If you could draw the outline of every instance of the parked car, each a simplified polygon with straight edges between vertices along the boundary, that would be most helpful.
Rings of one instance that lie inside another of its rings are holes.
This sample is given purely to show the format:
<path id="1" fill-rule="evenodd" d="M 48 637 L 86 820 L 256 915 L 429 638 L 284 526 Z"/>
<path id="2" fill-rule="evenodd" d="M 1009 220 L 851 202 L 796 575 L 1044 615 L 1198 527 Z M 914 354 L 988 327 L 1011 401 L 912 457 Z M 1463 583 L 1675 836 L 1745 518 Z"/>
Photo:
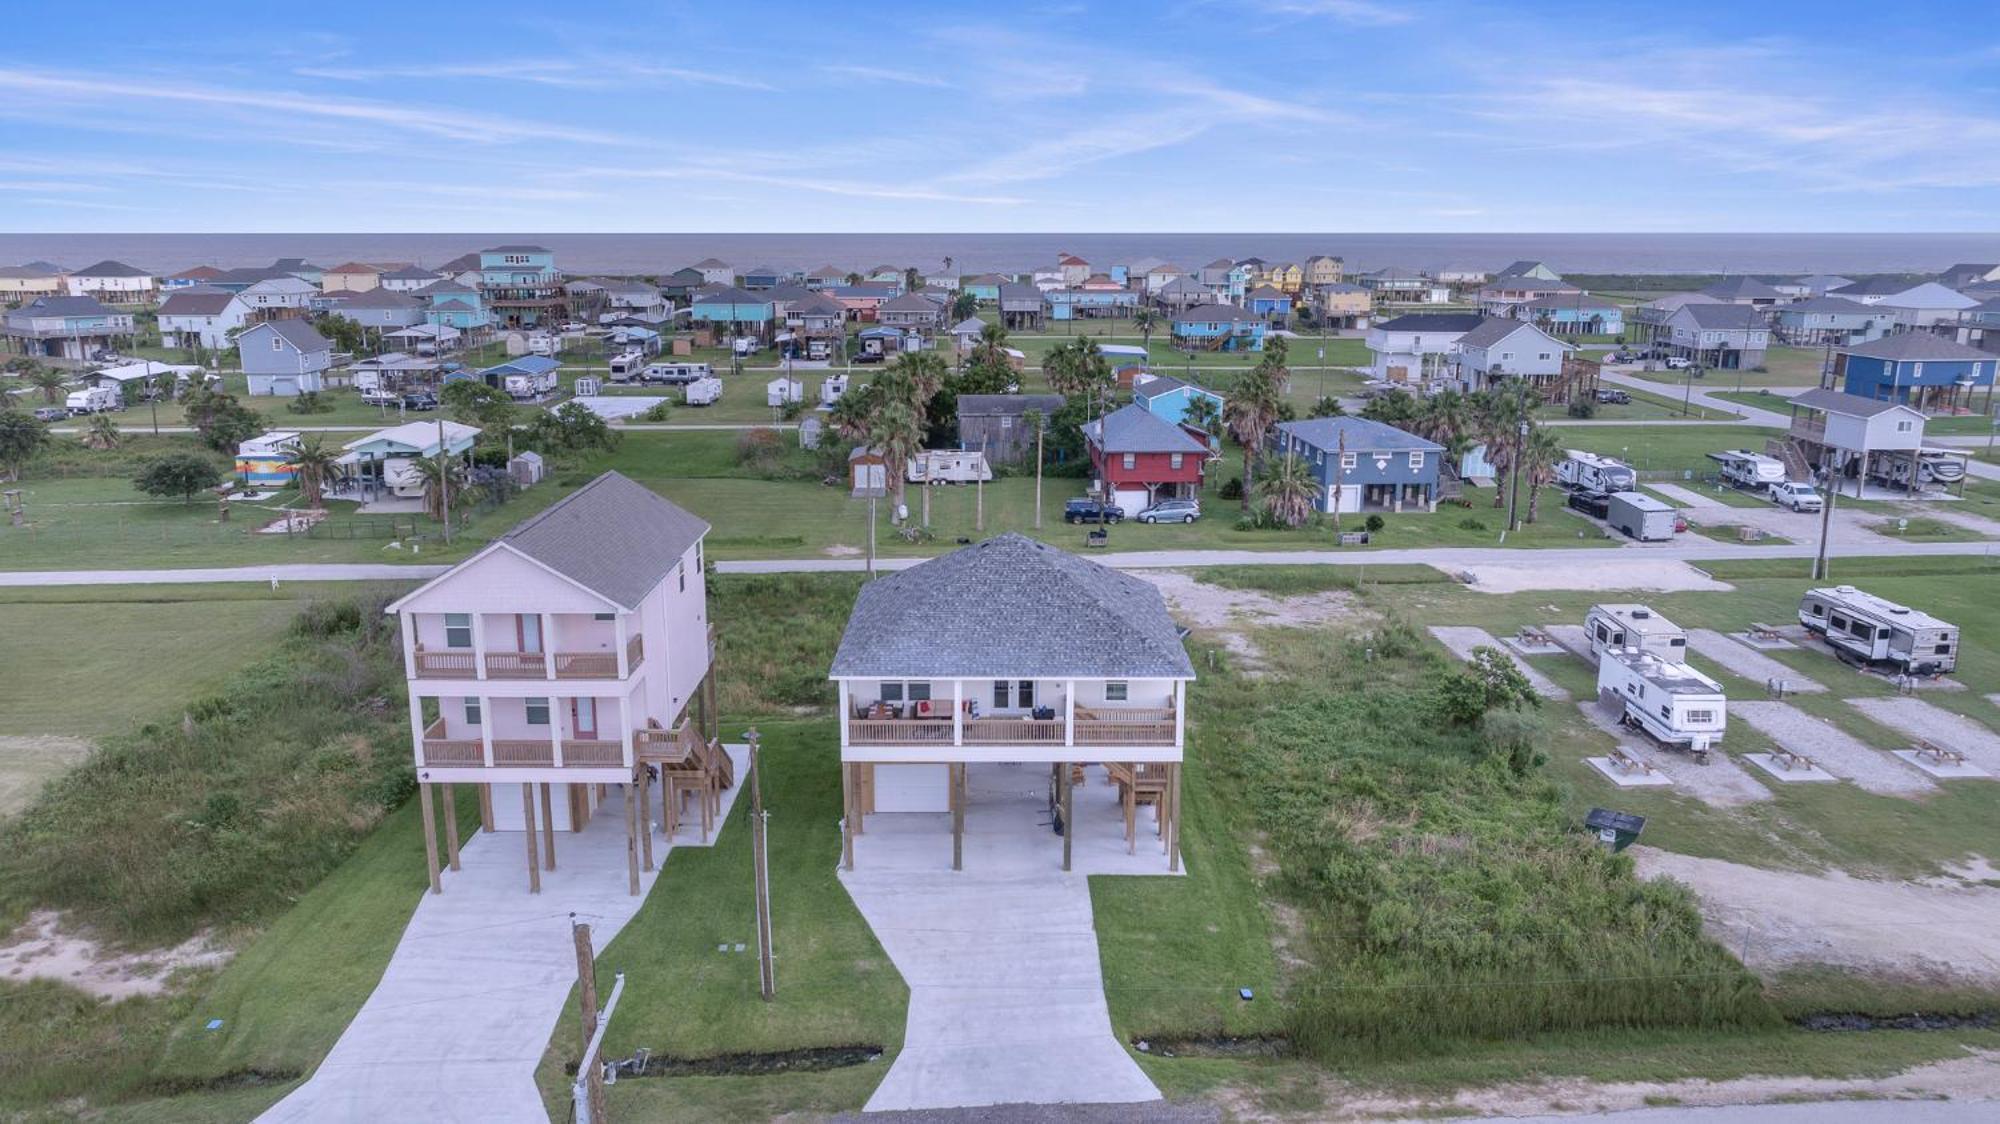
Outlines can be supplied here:
<path id="1" fill-rule="evenodd" d="M 391 390 L 376 388 L 361 390 L 360 399 L 365 405 L 376 406 L 394 406 L 400 404 L 401 396 Z"/>
<path id="2" fill-rule="evenodd" d="M 436 410 L 439 406 L 439 400 L 436 395 L 427 391 L 409 392 L 402 396 L 401 405 L 405 410 L 420 411 Z"/>
<path id="3" fill-rule="evenodd" d="M 1568 495 L 1567 504 L 1570 508 L 1596 518 L 1604 518 L 1608 515 L 1610 497 L 1608 493 L 1597 491 L 1577 491 Z"/>
<path id="4" fill-rule="evenodd" d="M 1693 359 L 1677 356 L 1668 358 L 1664 362 L 1667 369 L 1678 370 L 1688 369 L 1695 366 Z"/>
<path id="5" fill-rule="evenodd" d="M 1064 511 L 1064 521 L 1071 524 L 1088 523 L 1107 523 L 1116 524 L 1122 521 L 1124 513 L 1116 504 L 1105 504 L 1091 498 L 1077 498 L 1067 501 Z"/>
<path id="6" fill-rule="evenodd" d="M 875 364 L 884 362 L 885 356 L 879 352 L 862 352 L 851 357 L 851 362 L 857 364 Z"/>
<path id="7" fill-rule="evenodd" d="M 1595 393 L 1595 400 L 1601 404 L 1628 404 L 1632 401 L 1630 394 L 1624 390 L 1616 388 L 1599 388 Z"/>
<path id="8" fill-rule="evenodd" d="M 1609 362 L 1616 363 L 1629 363 L 1636 362 L 1641 358 L 1638 354 L 1621 350 L 1612 352 L 1607 357 Z"/>
<path id="9" fill-rule="evenodd" d="M 43 406 L 33 409 L 33 416 L 36 420 L 44 422 L 52 422 L 64 420 L 69 416 L 68 412 L 64 407 L 50 406 Z"/>
<path id="10" fill-rule="evenodd" d="M 1818 512 L 1822 510 L 1824 501 L 1811 483 L 1785 481 L 1770 485 L 1768 496 L 1774 504 L 1790 508 L 1793 512 Z"/>
<path id="11" fill-rule="evenodd" d="M 1198 501 L 1186 499 L 1170 499 L 1162 501 L 1144 509 L 1136 515 L 1137 521 L 1144 524 L 1167 523 L 1194 523 L 1201 515 Z"/>

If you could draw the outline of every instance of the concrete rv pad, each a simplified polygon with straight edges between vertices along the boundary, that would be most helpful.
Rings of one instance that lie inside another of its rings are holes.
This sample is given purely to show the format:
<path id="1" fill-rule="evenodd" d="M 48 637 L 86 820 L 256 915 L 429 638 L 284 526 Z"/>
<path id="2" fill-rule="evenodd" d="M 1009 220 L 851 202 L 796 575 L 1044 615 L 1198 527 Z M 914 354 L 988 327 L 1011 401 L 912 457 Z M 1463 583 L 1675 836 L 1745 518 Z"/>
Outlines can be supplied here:
<path id="1" fill-rule="evenodd" d="M 1730 703 L 1731 717 L 1747 722 L 1784 749 L 1807 756 L 1834 776 L 1852 780 L 1865 790 L 1886 795 L 1910 797 L 1934 792 L 1936 786 L 1919 774 L 1897 763 L 1890 755 L 1867 746 L 1832 723 L 1783 702 L 1748 700 Z"/>
<path id="2" fill-rule="evenodd" d="M 1512 654 L 1508 648 L 1484 629 L 1458 626 L 1432 626 L 1429 630 L 1445 647 L 1461 660 L 1470 660 L 1474 649 L 1481 646 L 1491 647 L 1505 656 L 1518 667 L 1540 696 L 1554 700 L 1565 700 L 1569 698 L 1568 692 L 1530 664 Z"/>
<path id="3" fill-rule="evenodd" d="M 1842 779 L 1829 773 L 1816 763 L 1786 766 L 1775 754 L 1755 753 L 1742 754 L 1743 759 L 1756 766 L 1772 779 L 1782 783 L 1840 783 Z"/>
<path id="4" fill-rule="evenodd" d="M 1685 791 L 1714 807 L 1732 807 L 1773 799 L 1773 793 L 1721 750 L 1710 751 L 1706 765 L 1696 763 L 1690 754 L 1665 749 L 1648 738 L 1619 726 L 1619 708 L 1592 701 L 1578 704 L 1580 710 L 1590 722 L 1616 739 L 1621 749 L 1633 758 L 1646 762 Z"/>
<path id="5" fill-rule="evenodd" d="M 2000 735 L 1972 719 L 1913 697 L 1848 698 L 1849 704 L 1880 724 L 1964 755 L 1968 761 L 1991 773 L 2000 773 Z"/>
<path id="6" fill-rule="evenodd" d="M 1822 692 L 1826 687 L 1797 670 L 1730 637 L 1709 629 L 1688 629 L 1689 646 L 1697 653 L 1712 660 L 1737 676 L 1761 684 L 1773 679 L 1785 680 L 1791 692 Z"/>

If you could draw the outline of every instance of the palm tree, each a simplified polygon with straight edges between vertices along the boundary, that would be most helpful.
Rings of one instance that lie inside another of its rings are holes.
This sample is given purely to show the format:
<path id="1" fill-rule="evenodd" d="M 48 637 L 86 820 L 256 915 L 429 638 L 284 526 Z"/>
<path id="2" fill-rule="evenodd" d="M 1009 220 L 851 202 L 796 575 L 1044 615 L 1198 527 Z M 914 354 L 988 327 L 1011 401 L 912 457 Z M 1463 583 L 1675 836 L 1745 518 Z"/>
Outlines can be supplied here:
<path id="1" fill-rule="evenodd" d="M 116 449 L 122 441 L 122 436 L 114 420 L 109 415 L 99 414 L 92 417 L 80 439 L 89 448 L 105 451 Z"/>
<path id="2" fill-rule="evenodd" d="M 1243 454 L 1243 483 L 1242 510 L 1248 513 L 1254 478 L 1254 465 L 1270 429 L 1277 419 L 1282 399 L 1277 385 L 1261 365 L 1242 376 L 1223 409 L 1223 417 L 1231 436 L 1241 445 Z"/>
<path id="3" fill-rule="evenodd" d="M 994 369 L 1011 366 L 1006 347 L 1008 336 L 1006 328 L 998 323 L 987 323 L 982 328 L 978 339 L 968 356 L 970 365 Z"/>
<path id="4" fill-rule="evenodd" d="M 462 486 L 464 476 L 463 469 L 458 461 L 443 457 L 415 457 L 408 462 L 409 470 L 417 474 L 425 484 L 424 501 L 426 514 L 434 520 L 443 520 L 446 489 L 456 490 Z"/>
<path id="5" fill-rule="evenodd" d="M 1134 312 L 1134 325 L 1141 334 L 1144 345 L 1149 349 L 1151 336 L 1160 323 L 1160 314 L 1154 309 L 1142 307 Z"/>
<path id="6" fill-rule="evenodd" d="M 896 509 L 901 509 L 906 502 L 907 464 L 922 448 L 925 431 L 922 416 L 907 398 L 885 395 L 871 416 L 868 433 L 868 443 L 881 451 L 886 462 L 888 478 L 893 482 Z"/>
<path id="7" fill-rule="evenodd" d="M 64 372 L 54 368 L 39 365 L 25 373 L 24 378 L 30 386 L 41 391 L 45 401 L 50 404 L 61 404 L 65 399 L 69 382 Z"/>
<path id="8" fill-rule="evenodd" d="M 1522 440 L 1519 430 L 1520 425 L 1528 416 L 1525 396 L 1520 390 L 1497 389 L 1481 392 L 1474 397 L 1477 439 L 1486 445 L 1486 458 L 1495 468 L 1497 485 L 1517 467 L 1517 453 Z M 1496 510 L 1506 505 L 1508 490 L 1505 486 L 1497 486 L 1493 506 Z"/>
<path id="9" fill-rule="evenodd" d="M 333 476 L 340 454 L 329 446 L 319 433 L 305 435 L 286 449 L 294 474 L 310 509 L 320 509 L 323 505 L 324 493 Z"/>
<path id="10" fill-rule="evenodd" d="M 829 411 L 827 420 L 841 437 L 849 441 L 859 442 L 867 436 L 874 404 L 879 398 L 872 383 L 850 391 L 842 396 Z"/>
<path id="11" fill-rule="evenodd" d="M 1271 381 L 1281 396 L 1289 384 L 1290 372 L 1286 364 L 1288 356 L 1288 344 L 1283 336 L 1268 339 L 1255 369 L 1264 373 Z"/>
<path id="12" fill-rule="evenodd" d="M 1044 370 L 1052 390 L 1066 397 L 1101 391 L 1112 381 L 1109 363 L 1093 339 L 1079 336 L 1059 345 L 1048 353 L 1044 361 Z"/>
<path id="13" fill-rule="evenodd" d="M 1184 424 L 1194 426 L 1213 435 L 1219 431 L 1221 422 L 1221 409 L 1213 398 L 1203 395 L 1194 395 L 1188 402 L 1183 415 Z"/>
<path id="14" fill-rule="evenodd" d="M 1257 491 L 1272 517 L 1295 529 L 1307 521 L 1311 516 L 1319 488 L 1310 468 L 1301 458 L 1289 453 L 1270 467 L 1269 474 L 1257 485 Z"/>
<path id="15" fill-rule="evenodd" d="M 1544 426 L 1536 426 L 1531 430 L 1522 452 L 1522 457 L 1530 490 L 1529 504 L 1525 522 L 1531 524 L 1537 522 L 1540 491 L 1554 480 L 1556 468 L 1568 455 L 1553 430 Z"/>
<path id="16" fill-rule="evenodd" d="M 1472 409 L 1466 395 L 1455 389 L 1444 389 L 1424 400 L 1419 408 L 1411 431 L 1442 446 L 1445 451 L 1445 463 L 1456 466 L 1471 445 Z"/>

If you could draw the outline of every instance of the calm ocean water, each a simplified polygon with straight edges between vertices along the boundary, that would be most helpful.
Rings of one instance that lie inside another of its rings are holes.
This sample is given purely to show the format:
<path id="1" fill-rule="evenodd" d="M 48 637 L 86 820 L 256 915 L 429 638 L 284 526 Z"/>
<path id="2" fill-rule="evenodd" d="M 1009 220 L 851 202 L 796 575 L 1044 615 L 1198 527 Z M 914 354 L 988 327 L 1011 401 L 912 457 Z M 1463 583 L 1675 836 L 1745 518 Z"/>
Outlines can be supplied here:
<path id="1" fill-rule="evenodd" d="M 0 265 L 44 259 L 73 268 L 109 257 L 166 274 L 201 263 L 229 267 L 264 265 L 281 256 L 301 256 L 326 267 L 350 260 L 412 260 L 432 266 L 469 251 L 507 241 L 547 245 L 567 272 L 662 274 L 712 255 L 742 268 L 810 269 L 826 263 L 863 270 L 882 264 L 940 270 L 947 255 L 959 272 L 1018 271 L 1049 264 L 1062 251 L 1105 265 L 1153 256 L 1189 269 L 1221 257 L 1299 260 L 1318 252 L 1342 255 L 1351 271 L 1396 266 L 1424 269 L 1462 265 L 1493 270 L 1522 257 L 1546 260 L 1559 270 L 1583 273 L 1754 272 L 1767 273 L 1936 271 L 1958 262 L 2000 262 L 2000 234 L 1653 234 L 1631 233 L 1449 234 L 1242 233 L 1236 234 L 561 234 L 516 232 L 457 234 L 0 234 Z"/>

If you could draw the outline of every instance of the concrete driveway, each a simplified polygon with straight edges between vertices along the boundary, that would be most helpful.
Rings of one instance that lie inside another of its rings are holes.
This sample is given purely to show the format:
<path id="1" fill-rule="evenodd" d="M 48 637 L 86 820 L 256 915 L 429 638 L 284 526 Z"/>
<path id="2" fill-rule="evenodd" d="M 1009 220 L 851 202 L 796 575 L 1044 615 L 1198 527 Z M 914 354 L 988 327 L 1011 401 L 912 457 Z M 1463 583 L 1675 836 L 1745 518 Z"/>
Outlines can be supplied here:
<path id="1" fill-rule="evenodd" d="M 1089 873 L 1167 874 L 1166 863 L 1149 821 L 1141 824 L 1136 855 L 1127 854 L 1116 796 L 1100 770 L 1073 794 L 1078 828 L 1072 873 L 1060 871 L 1061 843 L 1047 825 L 1047 766 L 970 765 L 964 871 L 952 872 L 949 819 L 943 814 L 887 813 L 871 816 L 856 843 L 856 869 L 840 878 L 912 991 L 904 1046 L 865 1108 L 869 1111 L 963 1108 L 1004 1104 L 1127 1103 L 1159 1100 L 1161 1095 L 1114 1034 L 1106 1002 L 1087 880 Z"/>
<path id="2" fill-rule="evenodd" d="M 411 1121 L 548 1124 L 534 1074 L 577 976 L 570 914 L 591 925 L 595 947 L 603 949 L 644 902 L 658 873 L 641 873 L 641 895 L 628 895 L 624 799 L 613 791 L 581 833 L 556 833 L 558 870 L 543 873 L 540 895 L 527 890 L 525 844 L 520 832 L 479 833 L 461 850 L 461 871 L 444 873 L 442 895 L 424 894 L 379 984 L 311 1078 L 261 1117 L 264 1122 Z M 670 846 L 699 846 L 699 826 L 685 827 Z M 739 778 L 747 767 L 746 747 L 729 746 Z M 742 784 L 724 791 L 724 822 Z M 655 859 L 663 863 L 669 846 L 655 836 Z"/>

